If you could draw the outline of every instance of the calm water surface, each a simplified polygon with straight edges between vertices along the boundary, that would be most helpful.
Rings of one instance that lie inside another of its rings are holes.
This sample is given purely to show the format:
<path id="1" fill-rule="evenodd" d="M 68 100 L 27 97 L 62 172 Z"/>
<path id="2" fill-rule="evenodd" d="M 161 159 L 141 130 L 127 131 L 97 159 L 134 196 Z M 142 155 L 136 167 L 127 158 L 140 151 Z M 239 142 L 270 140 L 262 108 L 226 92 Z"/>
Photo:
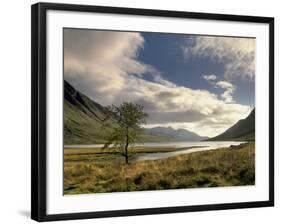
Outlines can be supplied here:
<path id="1" fill-rule="evenodd" d="M 204 151 L 215 149 L 219 148 L 228 147 L 232 145 L 238 145 L 245 142 L 231 141 L 205 141 L 201 142 L 171 142 L 151 143 L 135 144 L 136 147 L 168 147 L 177 148 L 180 150 L 174 152 L 144 153 L 134 155 L 132 159 L 136 161 L 151 160 L 161 159 L 166 158 L 173 157 L 179 155 L 191 153 L 193 152 Z M 103 147 L 103 144 L 94 144 L 90 145 L 65 145 L 64 147 L 65 149 L 70 148 L 99 148 Z"/>

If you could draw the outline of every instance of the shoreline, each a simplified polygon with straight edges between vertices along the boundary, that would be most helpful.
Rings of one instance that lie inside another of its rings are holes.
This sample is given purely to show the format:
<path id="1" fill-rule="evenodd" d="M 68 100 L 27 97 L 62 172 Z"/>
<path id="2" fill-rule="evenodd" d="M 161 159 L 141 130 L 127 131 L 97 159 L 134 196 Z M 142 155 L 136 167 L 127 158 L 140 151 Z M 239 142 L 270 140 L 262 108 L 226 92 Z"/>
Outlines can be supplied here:
<path id="1" fill-rule="evenodd" d="M 136 151 L 131 153 L 132 154 L 137 154 L 161 153 L 178 152 L 190 149 L 203 148 L 209 147 L 207 146 L 196 146 L 182 147 L 176 148 L 178 147 L 164 147 L 158 146 L 160 147 L 146 147 L 140 148 L 142 147 L 137 147 L 132 150 Z M 86 155 L 105 154 L 119 154 L 113 150 L 115 149 L 90 148 L 64 148 L 65 151 L 64 152 L 65 155 Z"/>
<path id="2" fill-rule="evenodd" d="M 129 154 L 129 160 L 136 162 L 150 160 L 154 160 L 165 159 L 178 156 L 192 153 L 197 152 L 206 151 L 210 151 L 222 148 L 232 149 L 232 148 L 246 143 L 242 142 L 237 145 L 230 144 L 224 145 L 193 145 L 184 147 L 166 146 L 155 146 L 135 147 Z M 122 162 L 122 158 L 121 153 L 113 149 L 91 148 L 68 148 L 64 150 L 64 158 L 67 160 L 74 160 L 78 161 L 77 156 L 82 158 L 87 156 L 91 158 L 93 161 L 98 160 L 102 160 L 102 158 L 106 160 L 110 160 L 113 162 Z"/>

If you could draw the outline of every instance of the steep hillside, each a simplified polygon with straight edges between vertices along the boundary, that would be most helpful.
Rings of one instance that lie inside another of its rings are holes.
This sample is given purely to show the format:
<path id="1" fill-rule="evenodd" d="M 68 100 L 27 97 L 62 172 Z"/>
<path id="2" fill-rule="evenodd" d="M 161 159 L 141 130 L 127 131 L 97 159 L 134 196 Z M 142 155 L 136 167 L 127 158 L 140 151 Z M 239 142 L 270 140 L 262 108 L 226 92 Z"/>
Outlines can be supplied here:
<path id="1" fill-rule="evenodd" d="M 104 134 L 102 131 L 102 122 L 105 117 L 105 111 L 104 107 L 97 103 L 96 103 L 89 98 L 72 87 L 68 82 L 64 81 L 64 144 L 85 144 L 104 143 Z"/>
<path id="2" fill-rule="evenodd" d="M 254 141 L 255 139 L 255 109 L 253 109 L 249 115 L 244 119 L 239 120 L 238 122 L 228 129 L 223 133 L 213 138 L 207 140 L 214 141 L 222 141 L 233 140 L 250 141 Z"/>

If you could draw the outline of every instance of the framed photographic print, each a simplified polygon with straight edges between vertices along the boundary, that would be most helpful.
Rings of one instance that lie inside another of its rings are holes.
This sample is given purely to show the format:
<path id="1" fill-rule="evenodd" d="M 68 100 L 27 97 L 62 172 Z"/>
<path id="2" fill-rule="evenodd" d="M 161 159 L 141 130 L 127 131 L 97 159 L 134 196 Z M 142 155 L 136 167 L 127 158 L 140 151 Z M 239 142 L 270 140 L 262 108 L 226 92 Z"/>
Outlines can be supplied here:
<path id="1" fill-rule="evenodd" d="M 274 206 L 274 23 L 274 18 L 157 10 L 46 3 L 39 3 L 32 6 L 32 220 L 44 221 L 153 214 L 212 210 Z"/>

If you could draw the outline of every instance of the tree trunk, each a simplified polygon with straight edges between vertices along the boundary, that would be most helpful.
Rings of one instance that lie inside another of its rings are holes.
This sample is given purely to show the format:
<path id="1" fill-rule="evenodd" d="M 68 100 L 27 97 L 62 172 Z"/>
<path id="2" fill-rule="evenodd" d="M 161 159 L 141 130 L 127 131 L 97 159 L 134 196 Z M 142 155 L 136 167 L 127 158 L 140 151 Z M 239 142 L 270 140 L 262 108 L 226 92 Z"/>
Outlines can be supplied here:
<path id="1" fill-rule="evenodd" d="M 125 158 L 125 163 L 128 164 L 128 155 L 126 153 Z"/>
<path id="2" fill-rule="evenodd" d="M 128 152 L 129 138 L 128 134 L 127 133 L 126 138 L 125 152 L 125 161 L 127 165 L 128 163 Z"/>

